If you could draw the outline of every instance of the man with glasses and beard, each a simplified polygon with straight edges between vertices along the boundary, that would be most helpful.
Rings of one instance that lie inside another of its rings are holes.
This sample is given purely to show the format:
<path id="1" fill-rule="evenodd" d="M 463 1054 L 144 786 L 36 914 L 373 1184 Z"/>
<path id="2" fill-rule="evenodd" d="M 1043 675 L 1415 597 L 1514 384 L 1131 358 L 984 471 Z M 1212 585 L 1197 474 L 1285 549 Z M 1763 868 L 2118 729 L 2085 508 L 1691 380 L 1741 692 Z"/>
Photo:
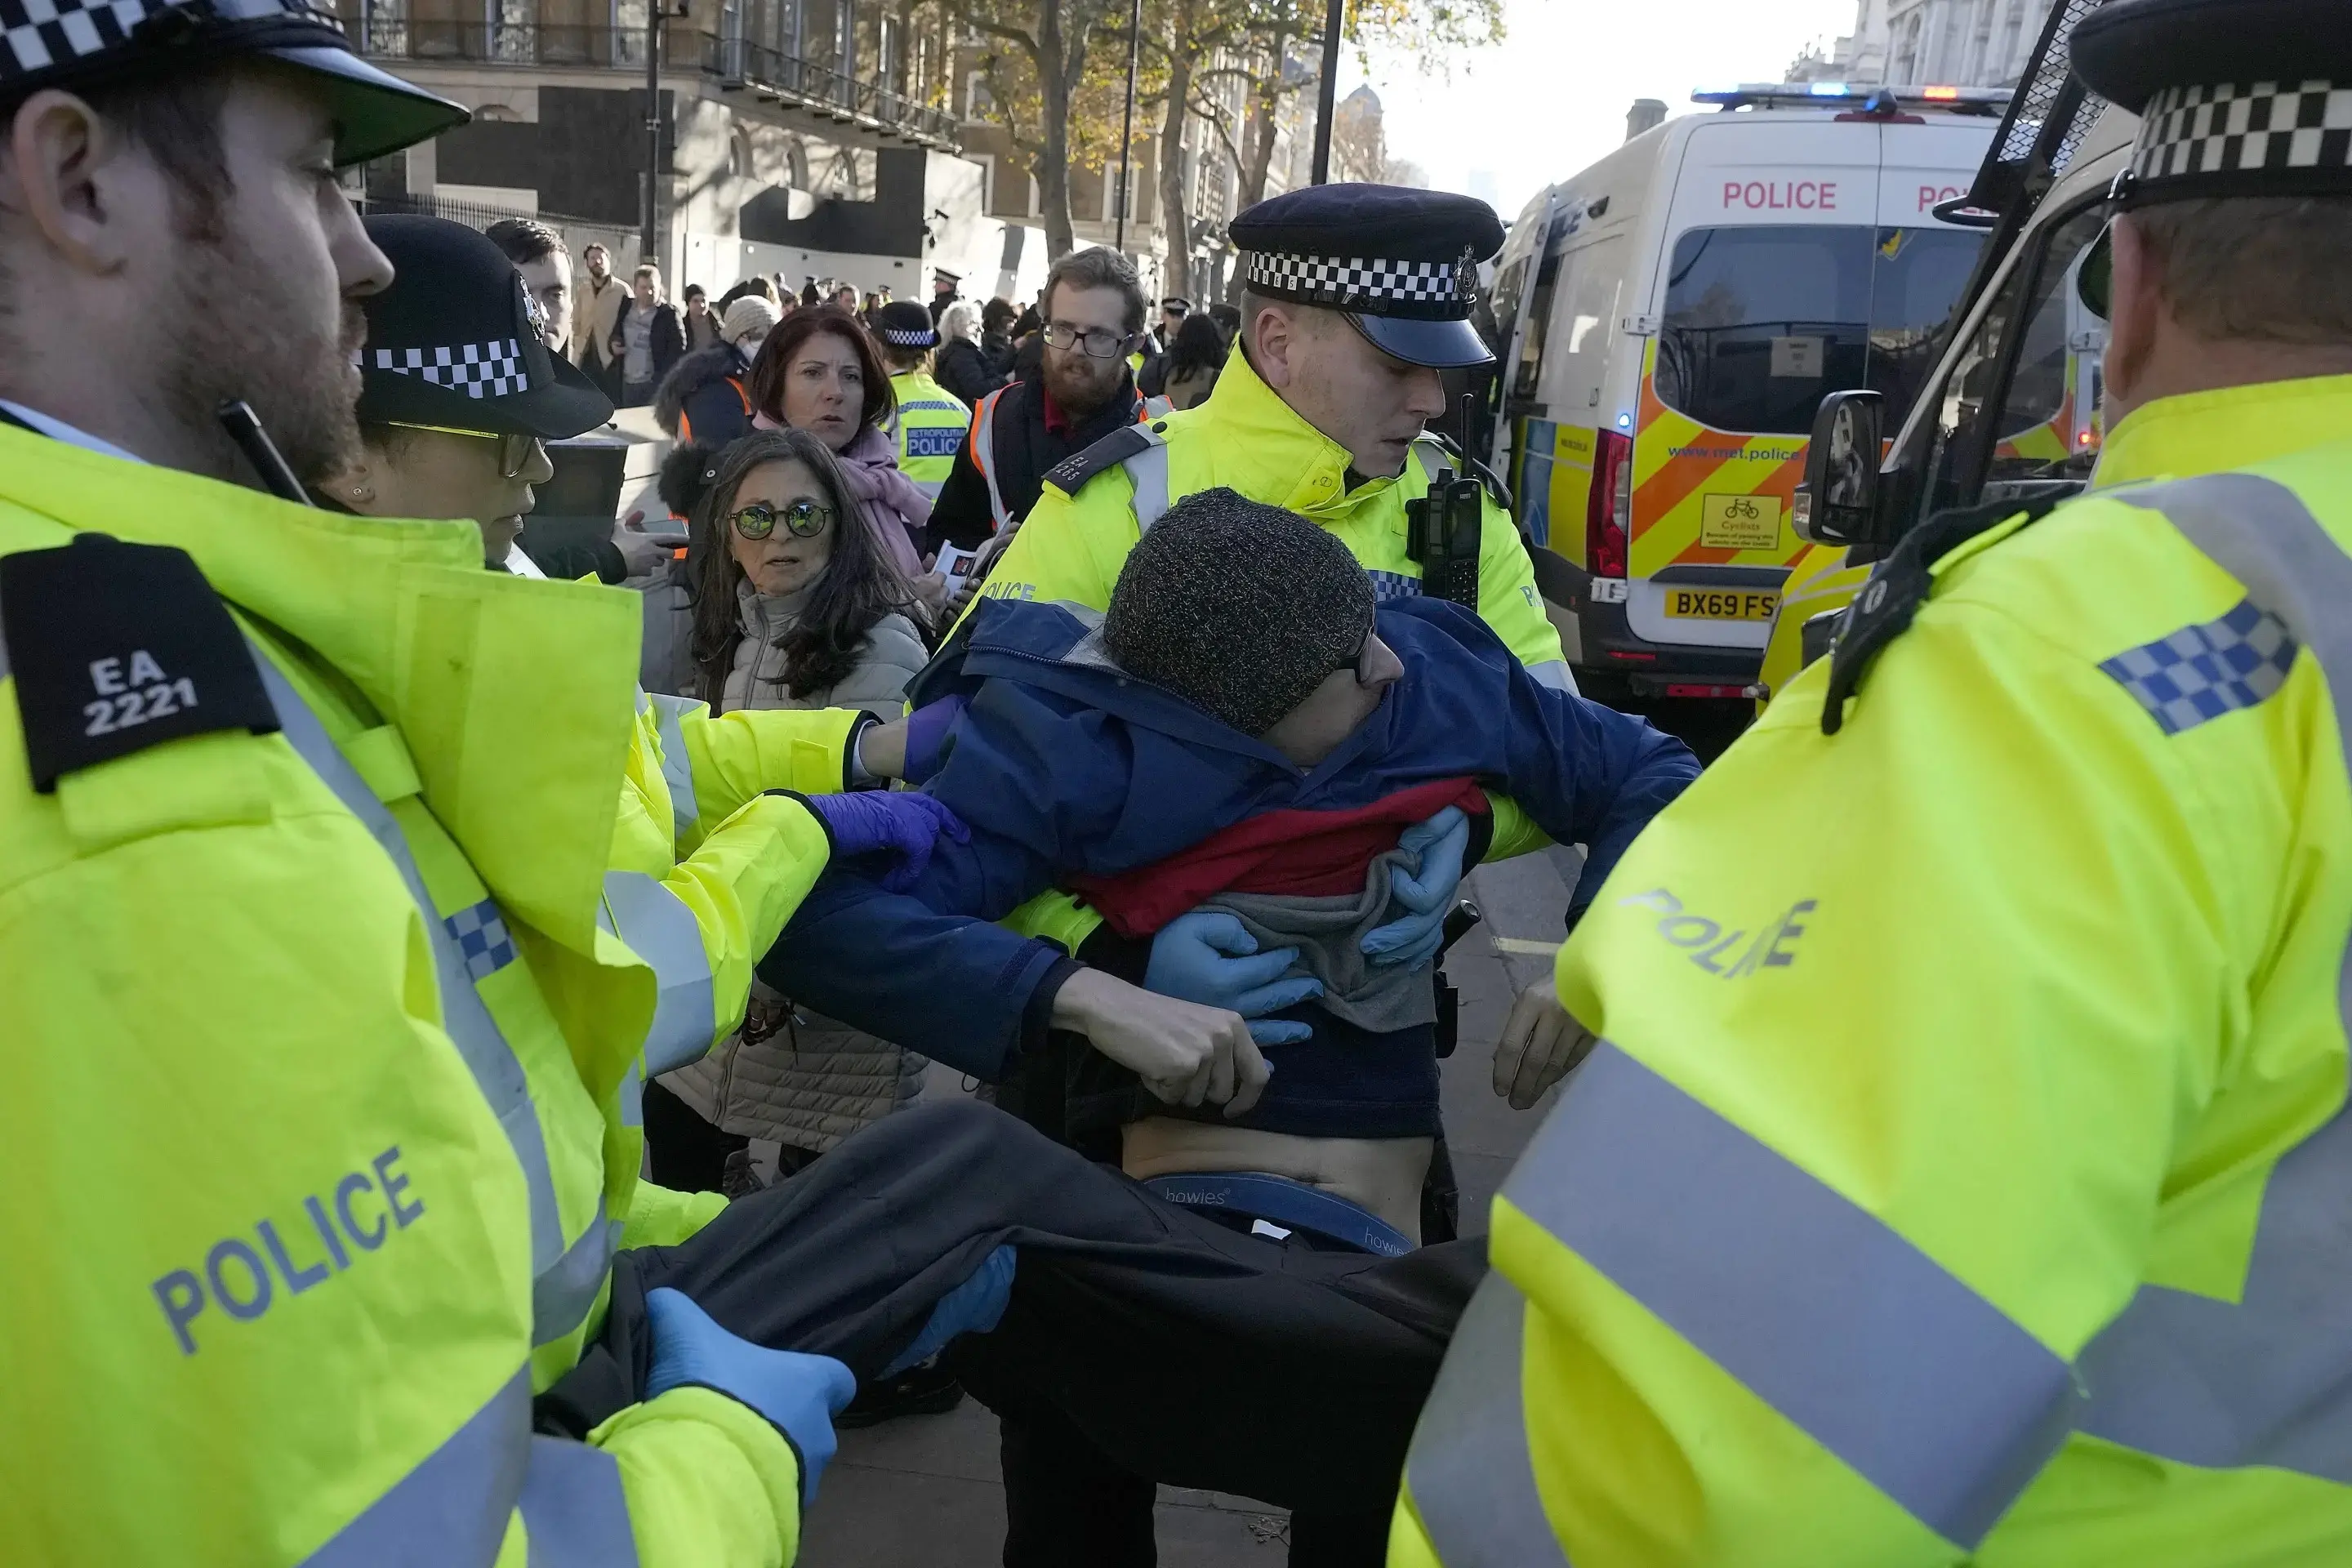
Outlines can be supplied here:
<path id="1" fill-rule="evenodd" d="M 1098 247 L 1072 253 L 1052 267 L 1045 289 L 1044 353 L 1038 374 L 1012 383 L 980 400 L 971 430 L 940 490 L 927 528 L 927 546 L 1001 552 L 1035 503 L 1048 471 L 1107 435 L 1166 408 L 1150 405 L 1135 389 L 1127 357 L 1143 333 L 1148 302 L 1132 265 L 1114 251 Z"/>

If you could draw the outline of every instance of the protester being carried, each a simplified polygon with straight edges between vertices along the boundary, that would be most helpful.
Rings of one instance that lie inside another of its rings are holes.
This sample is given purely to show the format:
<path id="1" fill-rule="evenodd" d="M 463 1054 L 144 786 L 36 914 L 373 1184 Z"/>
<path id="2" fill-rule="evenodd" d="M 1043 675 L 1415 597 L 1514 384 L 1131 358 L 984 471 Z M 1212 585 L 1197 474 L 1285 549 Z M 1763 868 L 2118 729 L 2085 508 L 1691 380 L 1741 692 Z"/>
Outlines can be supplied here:
<path id="1" fill-rule="evenodd" d="M 918 703 L 965 700 L 929 790 L 975 829 L 969 844 L 944 847 L 908 891 L 938 912 L 996 920 L 1052 885 L 1079 891 L 1108 917 L 1099 949 L 1078 955 L 1181 996 L 1185 978 L 1141 944 L 1187 921 L 1226 952 L 1265 952 L 1265 982 L 1301 987 L 1294 1006 L 1253 1027 L 1276 1068 L 1265 1095 L 1245 1117 L 1164 1106 L 1168 1093 L 1096 1059 L 1078 1101 L 1123 1127 L 1124 1164 L 1138 1176 L 1205 1170 L 1259 1171 L 1340 1193 L 1410 1238 L 1438 1114 L 1432 944 L 1400 952 L 1382 931 L 1394 918 L 1395 875 L 1456 834 L 1483 849 L 1488 788 L 1506 791 L 1556 840 L 1590 846 L 1572 919 L 1643 825 L 1697 773 L 1689 751 L 1649 725 L 1538 683 L 1468 610 L 1427 598 L 1376 605 L 1370 581 L 1339 540 L 1297 515 L 1215 489 L 1179 501 L 1135 547 L 1101 619 L 1070 606 L 1004 601 L 985 605 L 910 694 Z M 952 1037 L 971 1024 L 970 999 L 925 996 L 904 952 L 856 938 L 855 873 L 828 876 L 761 969 L 770 981 L 959 1065 Z M 1565 1070 L 1574 1040 L 1559 1039 L 1557 1070 Z"/>
<path id="2" fill-rule="evenodd" d="M 798 310 L 773 329 L 753 363 L 746 384 L 758 427 L 805 429 L 838 459 L 845 487 L 896 567 L 911 582 L 925 574 L 916 545 L 930 511 L 930 499 L 898 469 L 896 445 L 885 428 L 896 406 L 889 378 L 867 332 L 845 311 L 828 306 Z"/>

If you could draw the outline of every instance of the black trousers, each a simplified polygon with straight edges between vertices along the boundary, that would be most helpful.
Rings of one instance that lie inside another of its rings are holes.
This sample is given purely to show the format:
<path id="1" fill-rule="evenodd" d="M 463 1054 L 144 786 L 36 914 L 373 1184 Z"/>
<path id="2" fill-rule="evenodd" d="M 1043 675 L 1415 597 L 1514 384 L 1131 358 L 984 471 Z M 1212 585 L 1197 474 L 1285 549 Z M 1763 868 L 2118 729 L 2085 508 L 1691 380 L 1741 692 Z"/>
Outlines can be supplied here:
<path id="1" fill-rule="evenodd" d="M 731 1155 L 749 1147 L 750 1138 L 724 1131 L 657 1081 L 647 1081 L 643 1089 L 644 1131 L 652 1181 L 665 1187 L 682 1192 L 722 1192 L 727 1161 Z"/>
<path id="2" fill-rule="evenodd" d="M 643 1297 L 661 1285 L 683 1289 L 730 1331 L 763 1344 L 835 1355 L 869 1379 L 913 1338 L 939 1300 L 1003 1242 L 1020 1248 L 1013 1296 L 996 1331 L 957 1341 L 948 1359 L 970 1389 L 1015 1429 L 1013 1471 L 1098 1461 L 1136 1479 L 1250 1496 L 1312 1516 L 1384 1521 L 1394 1500 L 1409 1436 L 1460 1313 L 1486 1268 L 1483 1241 L 1447 1243 L 1392 1259 L 1310 1250 L 1244 1234 L 1172 1205 L 988 1106 L 958 1102 L 917 1108 L 866 1129 L 804 1172 L 736 1204 L 685 1246 L 621 1253 L 605 1325 L 582 1363 L 539 1402 L 542 1427 L 578 1436 L 640 1394 L 651 1360 Z M 1072 1458 L 1066 1434 L 1082 1439 L 1092 1458 Z M 1089 1567 L 1150 1558 L 1093 1556 Z"/>
<path id="3" fill-rule="evenodd" d="M 1008 1510 L 1006 1568 L 1154 1568 L 1156 1482 L 1119 1465 L 1049 1405 L 1024 1404 L 1002 1389 L 993 1403 L 1002 1421 L 1002 1466 Z M 1116 1090 L 1125 1073 L 1100 1058 L 1082 1036 L 1055 1032 L 997 1089 L 995 1102 L 1056 1142 L 1077 1148 L 1092 1159 L 1115 1163 L 1118 1156 L 1118 1126 L 1130 1109 Z M 1290 1524 L 1290 1568 L 1382 1568 L 1393 1497 L 1360 1511 L 1294 1510 Z M 1423 1236 L 1431 1243 L 1452 1241 L 1458 1233 L 1459 1194 L 1443 1131 L 1436 1140 L 1422 1200 Z"/>

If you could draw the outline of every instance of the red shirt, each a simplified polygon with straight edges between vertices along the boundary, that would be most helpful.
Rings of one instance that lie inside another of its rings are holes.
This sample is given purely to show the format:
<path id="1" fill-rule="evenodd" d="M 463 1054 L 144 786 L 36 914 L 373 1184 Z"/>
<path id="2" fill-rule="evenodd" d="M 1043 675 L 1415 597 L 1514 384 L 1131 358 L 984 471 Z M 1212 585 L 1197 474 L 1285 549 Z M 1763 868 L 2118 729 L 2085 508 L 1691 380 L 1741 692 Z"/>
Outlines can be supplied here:
<path id="1" fill-rule="evenodd" d="M 1339 810 L 1289 809 L 1268 812 L 1234 825 L 1156 864 L 1110 878 L 1073 878 L 1070 886 L 1101 911 L 1109 926 L 1126 937 L 1147 936 L 1215 894 L 1230 890 L 1298 896 L 1339 896 L 1360 892 L 1370 861 L 1396 847 L 1403 829 L 1453 805 L 1483 816 L 1490 809 L 1481 790 L 1469 779 L 1457 777 L 1412 786 L 1366 806 Z"/>

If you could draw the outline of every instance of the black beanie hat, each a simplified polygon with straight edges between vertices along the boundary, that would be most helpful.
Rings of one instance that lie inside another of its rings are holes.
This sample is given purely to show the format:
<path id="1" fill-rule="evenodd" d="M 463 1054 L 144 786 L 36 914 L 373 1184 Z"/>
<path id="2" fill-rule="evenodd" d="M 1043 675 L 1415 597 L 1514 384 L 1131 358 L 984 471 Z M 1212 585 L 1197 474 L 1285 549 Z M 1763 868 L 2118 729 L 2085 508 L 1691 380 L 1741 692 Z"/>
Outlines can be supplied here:
<path id="1" fill-rule="evenodd" d="M 1102 630 L 1109 656 L 1128 673 L 1172 691 L 1246 735 L 1260 736 L 1297 705 L 1329 674 L 1353 661 L 1372 629 L 1375 599 L 1368 574 L 1339 539 L 1303 517 L 1219 488 L 1192 494 L 1169 508 L 1129 553 L 1116 584 Z"/>

